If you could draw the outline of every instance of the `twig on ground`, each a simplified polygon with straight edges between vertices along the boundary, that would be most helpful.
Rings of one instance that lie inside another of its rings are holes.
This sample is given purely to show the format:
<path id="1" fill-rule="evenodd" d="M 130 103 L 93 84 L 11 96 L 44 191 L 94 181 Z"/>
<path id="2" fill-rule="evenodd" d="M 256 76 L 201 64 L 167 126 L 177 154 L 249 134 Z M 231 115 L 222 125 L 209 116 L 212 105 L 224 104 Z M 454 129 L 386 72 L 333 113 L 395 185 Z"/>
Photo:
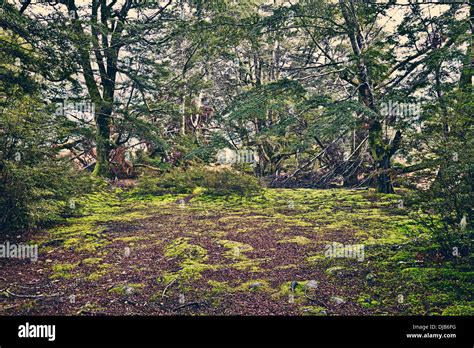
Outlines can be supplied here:
<path id="1" fill-rule="evenodd" d="M 166 292 L 170 286 L 174 284 L 177 280 L 179 278 L 176 278 L 174 279 L 170 282 L 167 284 L 162 293 L 161 299 L 162 298 L 164 297 Z"/>
<path id="2" fill-rule="evenodd" d="M 176 311 L 183 308 L 190 306 L 199 306 L 205 303 L 203 302 L 189 302 L 191 303 L 184 304 L 174 308 L 173 311 Z"/>
<path id="3" fill-rule="evenodd" d="M 47 295 L 49 294 L 32 295 L 29 295 L 17 294 L 10 291 L 9 288 L 7 288 L 3 291 L 7 294 L 14 297 L 23 298 L 38 298 L 53 297 L 57 297 L 62 295 L 58 293 L 56 294 Z"/>
<path id="4" fill-rule="evenodd" d="M 95 316 L 105 316 L 108 314 L 105 312 L 97 312 L 84 310 L 80 310 L 75 313 L 78 315 Z"/>

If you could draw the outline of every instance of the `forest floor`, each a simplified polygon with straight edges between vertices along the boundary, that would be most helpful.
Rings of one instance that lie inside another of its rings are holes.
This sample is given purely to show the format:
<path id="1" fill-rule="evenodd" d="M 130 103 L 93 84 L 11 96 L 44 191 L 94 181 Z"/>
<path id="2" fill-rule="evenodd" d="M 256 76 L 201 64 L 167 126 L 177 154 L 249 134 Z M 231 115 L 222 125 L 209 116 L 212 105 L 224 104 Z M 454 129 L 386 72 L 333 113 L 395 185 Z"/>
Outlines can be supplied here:
<path id="1" fill-rule="evenodd" d="M 210 197 L 203 194 L 194 196 L 152 196 L 140 197 L 119 189 L 92 194 L 78 202 L 79 213 L 58 227 L 25 235 L 17 240 L 40 245 L 38 261 L 0 259 L 0 314 L 5 315 L 332 315 L 474 315 L 474 273 L 470 258 L 444 259 L 430 240 L 427 232 L 399 202 L 402 197 L 395 195 L 379 195 L 371 190 L 355 190 L 267 189 L 263 196 L 251 199 Z M 335 245 L 347 256 L 329 254 L 329 247 Z"/>

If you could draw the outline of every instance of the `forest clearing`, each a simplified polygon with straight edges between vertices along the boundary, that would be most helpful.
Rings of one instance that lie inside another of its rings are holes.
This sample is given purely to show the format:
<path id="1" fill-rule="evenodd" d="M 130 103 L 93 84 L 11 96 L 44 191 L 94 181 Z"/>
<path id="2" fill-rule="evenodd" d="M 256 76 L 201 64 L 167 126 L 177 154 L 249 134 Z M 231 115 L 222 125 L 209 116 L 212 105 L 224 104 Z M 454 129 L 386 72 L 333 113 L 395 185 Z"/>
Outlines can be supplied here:
<path id="1" fill-rule="evenodd" d="M 111 192 L 90 195 L 82 203 L 82 215 L 68 219 L 68 223 L 35 235 L 30 242 L 39 244 L 39 260 L 32 265 L 27 261 L 3 262 L 2 280 L 8 284 L 0 310 L 3 314 L 44 315 L 290 315 L 472 315 L 473 272 L 469 265 L 454 261 L 446 263 L 428 237 L 426 230 L 400 206 L 400 195 L 380 195 L 371 190 L 356 190 L 268 189 L 262 196 L 252 199 L 235 197 L 216 199 L 203 195 L 187 196 L 137 197 L 119 188 Z M 338 247 L 364 246 L 354 254 L 331 252 L 334 244 Z"/>

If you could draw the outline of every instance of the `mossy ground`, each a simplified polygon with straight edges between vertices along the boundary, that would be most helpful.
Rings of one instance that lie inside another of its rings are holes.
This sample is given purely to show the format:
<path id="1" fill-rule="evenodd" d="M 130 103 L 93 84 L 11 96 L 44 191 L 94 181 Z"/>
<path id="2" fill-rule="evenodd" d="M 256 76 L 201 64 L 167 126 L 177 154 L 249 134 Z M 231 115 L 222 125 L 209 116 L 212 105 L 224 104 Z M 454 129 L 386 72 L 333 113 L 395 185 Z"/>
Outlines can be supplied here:
<path id="1" fill-rule="evenodd" d="M 410 217 L 409 208 L 399 208 L 399 195 L 379 195 L 372 191 L 350 190 L 270 189 L 250 200 L 237 197 L 215 198 L 199 192 L 184 204 L 178 203 L 185 196 L 136 196 L 133 191 L 108 190 L 78 199 L 76 213 L 64 225 L 33 235 L 26 241 L 39 244 L 39 258 L 37 262 L 1 260 L 2 276 L 15 294 L 25 293 L 23 282 L 30 284 L 35 294 L 55 294 L 55 296 L 32 299 L 1 295 L 0 314 L 119 314 L 300 315 L 474 315 L 474 272 L 470 255 L 448 260 L 441 257 L 425 229 Z M 363 245 L 363 258 L 328 256 L 328 245 L 344 245 L 343 251 L 350 250 L 350 246 Z"/>

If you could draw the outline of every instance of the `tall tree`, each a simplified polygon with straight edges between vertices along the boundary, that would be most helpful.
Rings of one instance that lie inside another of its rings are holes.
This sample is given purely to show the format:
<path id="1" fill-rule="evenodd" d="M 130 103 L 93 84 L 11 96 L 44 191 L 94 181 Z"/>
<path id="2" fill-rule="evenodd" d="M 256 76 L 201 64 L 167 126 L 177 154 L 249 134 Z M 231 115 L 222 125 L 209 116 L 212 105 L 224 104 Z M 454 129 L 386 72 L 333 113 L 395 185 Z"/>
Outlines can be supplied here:
<path id="1" fill-rule="evenodd" d="M 147 104 L 145 93 L 148 90 L 156 90 L 158 81 L 153 78 L 161 74 L 160 65 L 149 59 L 165 49 L 179 23 L 179 4 L 173 1 L 161 2 L 139 2 L 131 0 L 119 1 L 93 0 L 87 5 L 77 3 L 73 0 L 62 0 L 48 4 L 35 4 L 31 2 L 25 2 L 19 11 L 30 20 L 39 22 L 42 18 L 43 31 L 50 30 L 51 35 L 66 41 L 76 54 L 74 61 L 76 68 L 65 78 L 80 86 L 85 86 L 88 97 L 95 107 L 94 117 L 95 125 L 96 161 L 94 173 L 99 176 L 110 176 L 110 152 L 124 140 L 121 136 L 113 136 L 117 116 L 122 105 L 126 103 L 126 94 L 130 98 L 138 93 L 142 98 L 142 103 Z M 144 81 L 142 77 L 146 69 L 150 81 Z M 141 55 L 148 53 L 149 60 Z M 134 81 L 130 85 L 127 81 Z"/>

